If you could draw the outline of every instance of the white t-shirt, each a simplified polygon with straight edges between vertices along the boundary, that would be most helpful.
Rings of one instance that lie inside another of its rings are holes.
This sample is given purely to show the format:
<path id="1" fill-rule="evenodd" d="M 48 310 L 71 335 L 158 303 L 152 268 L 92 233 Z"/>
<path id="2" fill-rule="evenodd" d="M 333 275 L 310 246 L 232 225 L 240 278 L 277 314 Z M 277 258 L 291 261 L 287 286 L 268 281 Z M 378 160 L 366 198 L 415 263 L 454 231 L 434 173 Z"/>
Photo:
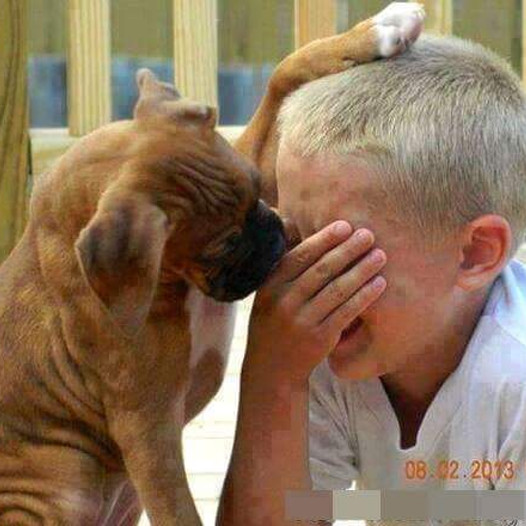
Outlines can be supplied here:
<path id="1" fill-rule="evenodd" d="M 399 449 L 400 432 L 397 418 L 379 378 L 357 381 L 342 380 L 333 374 L 325 359 L 310 376 L 309 435 L 310 470 L 314 489 L 348 489 L 356 479 L 356 489 L 526 489 L 526 266 L 512 259 L 495 281 L 481 316 L 460 363 L 442 385 L 428 409 L 419 430 L 416 445 L 407 449 Z M 482 460 L 511 462 L 515 468 L 513 476 L 498 476 L 494 468 L 489 478 L 476 478 L 478 465 Z M 429 473 L 436 472 L 440 462 L 445 460 L 449 475 L 419 478 L 412 462 L 423 461 Z M 450 521 L 449 524 L 492 524 L 496 521 Z M 405 524 L 444 524 L 448 521 L 404 521 Z M 386 524 L 388 521 L 367 521 L 372 524 Z"/>

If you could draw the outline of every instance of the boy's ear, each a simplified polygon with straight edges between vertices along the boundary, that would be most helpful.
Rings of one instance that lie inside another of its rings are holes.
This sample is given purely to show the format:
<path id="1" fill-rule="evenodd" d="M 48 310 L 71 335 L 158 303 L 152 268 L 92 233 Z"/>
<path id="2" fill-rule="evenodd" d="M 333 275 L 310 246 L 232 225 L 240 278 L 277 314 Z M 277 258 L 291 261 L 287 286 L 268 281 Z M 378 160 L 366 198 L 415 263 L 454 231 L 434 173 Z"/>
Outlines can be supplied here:
<path id="1" fill-rule="evenodd" d="M 144 324 L 150 310 L 158 282 L 164 248 L 169 235 L 169 228 L 167 216 L 160 208 L 143 199 L 119 197 L 115 196 L 108 199 L 102 198 L 99 208 L 89 223 L 81 232 L 75 244 L 75 252 L 83 274 L 88 284 L 107 310 L 114 321 L 127 337 L 133 338 Z"/>
<path id="2" fill-rule="evenodd" d="M 486 214 L 473 220 L 463 228 L 459 272 L 456 283 L 465 290 L 474 290 L 479 289 L 491 283 L 507 263 L 512 244 L 512 232 L 510 224 L 504 217 L 494 214 Z"/>

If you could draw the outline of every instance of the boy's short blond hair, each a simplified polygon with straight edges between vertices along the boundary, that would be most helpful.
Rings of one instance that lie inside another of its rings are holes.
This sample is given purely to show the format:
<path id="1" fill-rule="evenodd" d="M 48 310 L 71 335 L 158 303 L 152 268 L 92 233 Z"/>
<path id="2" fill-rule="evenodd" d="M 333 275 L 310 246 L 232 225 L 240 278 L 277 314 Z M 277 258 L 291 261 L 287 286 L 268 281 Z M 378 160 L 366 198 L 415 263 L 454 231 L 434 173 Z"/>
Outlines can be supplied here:
<path id="1" fill-rule="evenodd" d="M 518 77 L 504 60 L 480 45 L 453 37 L 432 37 L 424 34 L 406 53 L 392 59 L 378 61 L 309 83 L 289 96 L 284 103 L 278 118 L 280 138 L 297 153 L 304 156 L 327 154 L 363 156 L 381 176 L 387 206 L 413 224 L 432 243 L 479 216 L 488 213 L 499 214 L 509 221 L 513 234 L 512 257 L 524 239 L 526 228 L 526 97 Z"/>

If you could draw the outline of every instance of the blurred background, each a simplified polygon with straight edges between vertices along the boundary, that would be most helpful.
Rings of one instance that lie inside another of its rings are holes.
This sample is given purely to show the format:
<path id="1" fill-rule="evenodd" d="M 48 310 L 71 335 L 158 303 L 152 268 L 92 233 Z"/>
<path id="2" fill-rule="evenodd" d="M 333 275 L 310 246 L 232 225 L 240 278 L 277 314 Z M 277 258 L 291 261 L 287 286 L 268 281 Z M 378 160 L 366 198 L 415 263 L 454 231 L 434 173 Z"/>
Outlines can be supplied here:
<path id="1" fill-rule="evenodd" d="M 218 0 L 218 93 L 221 125 L 241 125 L 246 123 L 257 105 L 273 68 L 282 58 L 293 50 L 294 43 L 293 28 L 294 0 Z M 112 115 L 114 119 L 129 118 L 137 94 L 134 79 L 135 69 L 145 66 L 151 68 L 165 81 L 178 81 L 173 64 L 173 0 L 111 0 L 111 73 Z M 67 37 L 66 16 L 67 0 L 29 0 L 29 61 L 30 127 L 67 127 L 66 57 Z M 510 61 L 517 72 L 521 75 L 521 0 L 453 0 L 452 33 L 485 44 Z M 340 32 L 381 9 L 391 2 L 383 0 L 337 0 L 337 27 Z"/>

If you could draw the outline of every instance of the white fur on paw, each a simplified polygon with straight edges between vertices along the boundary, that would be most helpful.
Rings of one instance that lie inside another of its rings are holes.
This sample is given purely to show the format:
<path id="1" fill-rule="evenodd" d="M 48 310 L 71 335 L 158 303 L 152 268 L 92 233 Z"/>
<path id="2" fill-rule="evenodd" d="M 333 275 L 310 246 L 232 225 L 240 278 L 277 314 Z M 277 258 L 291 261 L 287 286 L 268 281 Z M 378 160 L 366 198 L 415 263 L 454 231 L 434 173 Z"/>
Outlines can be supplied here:
<path id="1" fill-rule="evenodd" d="M 389 6 L 373 17 L 373 21 L 378 34 L 378 45 L 380 57 L 390 57 L 397 53 L 402 51 L 416 40 L 420 34 L 422 29 L 425 16 L 425 11 L 422 5 L 417 3 L 401 2 L 393 2 Z"/>

